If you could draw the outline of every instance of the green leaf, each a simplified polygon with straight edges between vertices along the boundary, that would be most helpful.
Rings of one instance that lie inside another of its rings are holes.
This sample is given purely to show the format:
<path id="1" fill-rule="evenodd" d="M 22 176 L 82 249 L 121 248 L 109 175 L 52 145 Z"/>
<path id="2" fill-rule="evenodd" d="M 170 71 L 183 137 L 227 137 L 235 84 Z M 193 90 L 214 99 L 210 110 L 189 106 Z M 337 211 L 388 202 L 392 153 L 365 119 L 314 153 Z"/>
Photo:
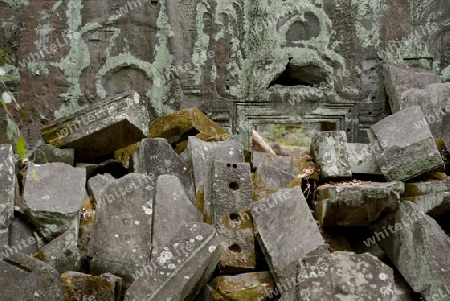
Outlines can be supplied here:
<path id="1" fill-rule="evenodd" d="M 0 102 L 3 106 L 5 109 L 6 110 L 8 110 L 8 106 L 0 96 Z"/>
<path id="2" fill-rule="evenodd" d="M 14 77 L 9 74 L 5 74 L 5 77 L 9 79 L 15 86 L 18 86 L 19 85 L 15 79 L 14 78 Z"/>
<path id="3" fill-rule="evenodd" d="M 7 136 L 9 140 L 12 140 L 14 133 L 16 130 L 16 128 L 14 122 L 10 119 L 8 117 L 7 122 Z"/>
<path id="4" fill-rule="evenodd" d="M 10 58 L 10 56 L 7 52 L 0 48 L 0 53 L 4 55 L 9 58 Z"/>
<path id="5" fill-rule="evenodd" d="M 16 148 L 17 152 L 20 156 L 22 158 L 22 162 L 24 160 L 25 156 L 26 143 L 24 138 L 21 134 L 19 138 L 19 139 L 16 143 Z"/>
<path id="6" fill-rule="evenodd" d="M 38 181 L 37 173 L 35 169 L 33 169 L 32 172 L 32 176 L 34 180 L 34 181 Z"/>
<path id="7" fill-rule="evenodd" d="M 29 118 L 29 117 L 25 111 L 21 106 L 19 109 L 19 111 L 23 117 L 27 118 L 28 120 Z"/>

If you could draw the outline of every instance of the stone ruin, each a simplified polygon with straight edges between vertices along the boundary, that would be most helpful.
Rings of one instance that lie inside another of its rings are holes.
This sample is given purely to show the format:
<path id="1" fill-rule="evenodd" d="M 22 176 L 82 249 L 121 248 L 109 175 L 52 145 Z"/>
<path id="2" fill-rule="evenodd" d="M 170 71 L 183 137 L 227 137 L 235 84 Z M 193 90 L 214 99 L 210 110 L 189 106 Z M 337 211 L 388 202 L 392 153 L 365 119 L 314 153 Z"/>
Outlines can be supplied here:
<path id="1" fill-rule="evenodd" d="M 450 6 L 442 0 L 406 1 L 295 0 L 273 1 L 212 0 L 196 1 L 179 0 L 55 1 L 1 0 L 0 5 L 0 50 L 5 62 L 0 65 L 1 92 L 7 88 L 27 114 L 22 116 L 11 107 L 0 113 L 0 301 L 21 300 L 156 300 L 279 300 L 286 301 L 309 300 L 450 300 L 450 177 L 450 29 Z M 316 125 L 320 130 L 312 138 L 308 155 L 277 155 L 255 130 L 266 124 Z M 22 158 L 17 142 L 23 136 L 28 146 Z M 11 134 L 11 123 L 19 129 Z"/>

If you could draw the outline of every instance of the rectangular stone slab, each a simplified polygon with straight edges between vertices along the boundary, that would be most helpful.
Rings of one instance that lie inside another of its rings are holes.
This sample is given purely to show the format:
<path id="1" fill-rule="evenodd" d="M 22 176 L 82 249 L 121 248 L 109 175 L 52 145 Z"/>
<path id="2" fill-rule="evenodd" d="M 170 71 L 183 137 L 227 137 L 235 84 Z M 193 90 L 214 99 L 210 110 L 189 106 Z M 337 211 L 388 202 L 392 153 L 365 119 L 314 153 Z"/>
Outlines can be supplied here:
<path id="1" fill-rule="evenodd" d="M 212 226 L 204 223 L 188 223 L 181 226 L 180 230 L 176 232 L 157 257 L 152 259 L 150 263 L 141 267 L 134 275 L 135 280 L 127 292 L 124 301 L 133 301 L 142 300 L 151 301 L 170 300 L 174 301 L 193 300 L 210 278 L 220 258 L 221 248 L 216 232 Z"/>
<path id="2" fill-rule="evenodd" d="M 348 154 L 348 158 L 351 168 L 352 174 L 365 174 L 382 175 L 382 174 L 375 156 L 371 149 L 370 144 L 352 143 L 348 143 L 347 146 Z"/>
<path id="3" fill-rule="evenodd" d="M 78 162 L 86 161 L 101 157 L 138 141 L 148 135 L 148 126 L 149 118 L 144 104 L 139 99 L 139 94 L 131 91 L 104 100 L 100 102 L 94 107 L 85 109 L 67 118 L 59 120 L 52 124 L 41 127 L 41 133 L 44 140 L 48 143 L 60 148 L 74 148 L 76 153 L 76 158 Z"/>
<path id="4" fill-rule="evenodd" d="M 296 187 L 291 189 L 282 189 L 275 193 L 255 203 L 250 206 L 250 212 L 253 217 L 258 232 L 257 237 L 275 280 L 278 282 L 284 278 L 292 276 L 291 271 L 287 269 L 291 264 L 308 255 L 319 253 L 328 253 L 326 246 L 300 187 Z"/>
<path id="5" fill-rule="evenodd" d="M 0 246 L 8 245 L 8 226 L 12 223 L 14 215 L 14 210 L 16 187 L 17 180 L 15 170 L 15 163 L 12 145 L 8 144 L 1 144 L 0 147 L 0 213 Z"/>
<path id="6" fill-rule="evenodd" d="M 372 150 L 375 154 L 381 170 L 387 180 L 390 181 L 396 180 L 403 181 L 416 177 L 430 171 L 441 170 L 445 167 L 431 133 L 427 125 L 420 128 L 411 126 L 411 121 L 425 118 L 419 106 L 412 106 L 387 117 L 372 126 L 368 132 Z"/>

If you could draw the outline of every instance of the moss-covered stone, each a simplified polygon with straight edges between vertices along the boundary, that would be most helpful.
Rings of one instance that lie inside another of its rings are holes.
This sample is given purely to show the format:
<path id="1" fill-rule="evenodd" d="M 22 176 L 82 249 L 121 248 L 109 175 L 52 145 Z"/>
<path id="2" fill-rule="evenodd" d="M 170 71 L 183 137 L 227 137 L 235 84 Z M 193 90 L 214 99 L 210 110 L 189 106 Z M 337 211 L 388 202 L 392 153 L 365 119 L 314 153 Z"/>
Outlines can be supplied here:
<path id="1" fill-rule="evenodd" d="M 201 112 L 195 108 L 189 108 L 166 115 L 159 118 L 152 122 L 149 126 L 149 137 L 155 138 L 157 137 L 166 138 L 171 145 L 176 148 L 177 152 L 180 153 L 185 150 L 187 143 L 185 142 L 188 136 L 195 136 L 199 139 L 206 141 L 221 141 L 230 140 L 230 134 L 218 125 L 209 119 Z"/>
<path id="2" fill-rule="evenodd" d="M 130 159 L 132 154 L 138 150 L 138 143 L 135 143 L 120 149 L 114 152 L 114 159 L 117 160 L 121 161 L 123 166 L 127 168 L 130 168 Z"/>

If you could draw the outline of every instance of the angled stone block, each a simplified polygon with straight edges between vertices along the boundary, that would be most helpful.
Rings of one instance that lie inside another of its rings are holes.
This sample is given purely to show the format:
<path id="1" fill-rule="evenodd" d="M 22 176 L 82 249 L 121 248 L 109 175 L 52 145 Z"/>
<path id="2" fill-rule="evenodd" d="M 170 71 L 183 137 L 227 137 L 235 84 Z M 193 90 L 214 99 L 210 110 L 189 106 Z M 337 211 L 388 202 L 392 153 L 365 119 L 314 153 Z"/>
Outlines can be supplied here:
<path id="1" fill-rule="evenodd" d="M 87 197 L 85 186 L 86 179 L 85 170 L 81 168 L 75 168 L 69 165 L 62 163 L 52 163 L 40 165 L 29 162 L 24 191 L 24 213 L 44 237 L 49 240 L 53 239 L 67 231 L 69 228 L 73 227 L 78 235 L 80 210 Z"/>
<path id="2" fill-rule="evenodd" d="M 138 267 L 150 260 L 152 236 L 151 232 L 155 187 L 151 178 L 141 174 L 128 174 L 122 178 L 108 182 L 102 192 L 96 206 L 95 221 L 88 253 L 92 258 L 90 265 L 92 273 L 98 274 L 109 272 L 122 278 L 126 288 L 132 283 L 132 275 Z"/>
<path id="3" fill-rule="evenodd" d="M 261 165 L 256 172 L 256 188 L 276 189 L 291 188 L 294 186 L 301 186 L 302 182 L 301 178 L 299 178 L 295 175 L 290 173 L 291 172 L 286 172 L 276 167 L 268 165 Z"/>
<path id="4" fill-rule="evenodd" d="M 139 155 L 139 160 L 138 164 L 139 168 L 137 172 L 147 174 L 156 180 L 161 175 L 169 174 L 178 177 L 182 184 L 187 195 L 192 203 L 195 199 L 195 191 L 192 171 L 181 158 L 172 148 L 165 138 L 147 138 L 140 141 L 138 153 Z"/>
<path id="5" fill-rule="evenodd" d="M 320 178 L 326 180 L 326 179 L 343 178 L 351 178 L 352 176 L 351 166 L 348 160 L 347 141 L 347 137 L 345 131 L 331 131 L 318 132 L 311 141 L 311 153 L 315 160 L 317 167 L 320 172 Z"/>
<path id="6" fill-rule="evenodd" d="M 403 109 L 402 105 L 402 93 L 413 88 L 418 89 L 424 89 L 429 85 L 435 83 L 441 83 L 442 81 L 440 77 L 433 72 L 429 70 L 421 68 L 409 68 L 392 65 L 384 65 L 384 82 L 390 106 L 393 113 L 397 112 Z"/>
<path id="7" fill-rule="evenodd" d="M 29 159 L 36 164 L 42 164 L 59 162 L 74 166 L 75 149 L 61 149 L 54 146 L 50 144 L 42 144 L 35 149 Z"/>
<path id="8" fill-rule="evenodd" d="M 382 175 L 381 171 L 375 156 L 371 149 L 370 144 L 351 143 L 347 143 L 348 159 L 351 168 L 352 174 L 363 174 Z"/>
<path id="9" fill-rule="evenodd" d="M 398 210 L 394 213 L 389 215 L 370 227 L 374 233 L 372 240 L 377 241 L 381 246 L 389 258 L 411 287 L 413 291 L 419 293 L 427 300 L 437 299 L 433 296 L 442 296 L 442 293 L 446 293 L 447 297 L 439 300 L 448 300 L 450 284 L 450 271 L 447 266 L 450 266 L 450 260 L 448 256 L 450 252 L 450 239 L 437 223 L 436 221 L 424 213 L 420 207 L 409 201 L 404 201 L 399 204 Z"/>
<path id="10" fill-rule="evenodd" d="M 16 217 L 13 221 L 9 228 L 9 246 L 12 250 L 14 248 L 18 251 L 26 255 L 31 255 L 38 251 L 38 247 L 43 247 L 45 244 L 41 237 L 39 237 L 34 228 L 30 223 L 25 220 L 27 219 L 23 217 Z"/>
<path id="11" fill-rule="evenodd" d="M 319 197 L 315 207 L 316 216 L 321 226 L 367 226 L 374 222 L 382 215 L 392 212 L 397 208 L 397 204 L 400 200 L 400 196 L 404 191 L 404 182 L 394 181 L 396 182 L 353 185 L 323 185 L 318 188 Z"/>
<path id="12" fill-rule="evenodd" d="M 298 260 L 309 255 L 316 255 L 328 252 L 318 227 L 312 215 L 309 207 L 303 195 L 300 187 L 296 187 L 291 189 L 282 189 L 275 193 L 255 203 L 250 206 L 250 212 L 256 225 L 257 237 L 270 268 L 273 276 L 277 283 L 294 275 L 292 269 L 292 264 Z"/>
<path id="13" fill-rule="evenodd" d="M 203 218 L 202 214 L 196 208 L 186 194 L 183 186 L 179 178 L 173 175 L 160 175 L 157 180 L 156 193 L 154 205 L 152 236 L 152 254 L 155 255 L 162 249 L 174 234 L 183 224 L 191 222 L 202 222 Z"/>
<path id="14" fill-rule="evenodd" d="M 124 147 L 139 141 L 148 134 L 148 126 L 149 118 L 145 106 L 137 93 L 130 91 L 119 95 L 108 98 L 99 102 L 95 106 L 82 110 L 67 118 L 59 120 L 52 124 L 41 127 L 41 133 L 44 141 L 59 148 L 75 148 L 76 156 L 77 161 L 81 162 L 99 158 Z"/>
<path id="15" fill-rule="evenodd" d="M 14 155 L 12 145 L 6 144 L 0 144 L 0 171 L 1 169 L 0 178 L 0 246 L 8 245 L 8 227 L 13 222 L 17 180 L 16 176 Z"/>
<path id="16" fill-rule="evenodd" d="M 192 301 L 211 276 L 220 258 L 221 250 L 219 240 L 213 226 L 202 223 L 189 223 L 183 225 L 173 236 L 156 258 L 136 272 L 134 276 L 135 280 L 130 288 L 128 289 L 124 300 L 128 301 L 155 300 Z"/>
<path id="17" fill-rule="evenodd" d="M 189 136 L 188 140 L 189 140 L 188 148 L 190 161 L 193 169 L 196 192 L 196 207 L 203 213 L 205 222 L 212 224 L 213 214 L 212 193 L 211 189 L 212 173 L 212 169 L 213 161 L 218 161 L 228 163 L 245 163 L 244 152 L 242 144 L 232 140 L 228 141 L 212 142 L 205 142 L 195 137 Z"/>
<path id="18" fill-rule="evenodd" d="M 371 143 L 371 147 L 374 152 L 382 172 L 388 181 L 398 180 L 399 181 L 404 181 L 418 176 L 431 171 L 440 170 L 444 168 L 444 163 L 438 150 L 428 126 L 418 128 L 411 126 L 411 120 L 422 120 L 424 116 L 419 106 L 412 106 L 387 117 L 371 127 L 368 132 Z"/>

